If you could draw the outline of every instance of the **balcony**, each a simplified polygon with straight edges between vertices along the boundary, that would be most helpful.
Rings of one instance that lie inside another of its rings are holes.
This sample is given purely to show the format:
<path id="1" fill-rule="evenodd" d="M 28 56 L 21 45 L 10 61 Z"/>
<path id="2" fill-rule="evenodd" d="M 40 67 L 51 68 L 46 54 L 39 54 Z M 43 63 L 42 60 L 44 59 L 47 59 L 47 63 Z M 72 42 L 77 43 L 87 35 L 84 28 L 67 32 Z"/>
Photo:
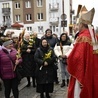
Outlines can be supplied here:
<path id="1" fill-rule="evenodd" d="M 49 4 L 49 7 L 50 11 L 58 11 L 59 7 L 59 3 L 54 3 L 56 4 Z"/>
<path id="2" fill-rule="evenodd" d="M 49 21 L 51 25 L 58 25 L 59 21 L 59 18 L 57 17 L 52 17 L 54 18 L 50 18 Z"/>
<path id="3" fill-rule="evenodd" d="M 10 8 L 2 8 L 2 12 L 5 16 L 6 15 L 10 14 Z"/>

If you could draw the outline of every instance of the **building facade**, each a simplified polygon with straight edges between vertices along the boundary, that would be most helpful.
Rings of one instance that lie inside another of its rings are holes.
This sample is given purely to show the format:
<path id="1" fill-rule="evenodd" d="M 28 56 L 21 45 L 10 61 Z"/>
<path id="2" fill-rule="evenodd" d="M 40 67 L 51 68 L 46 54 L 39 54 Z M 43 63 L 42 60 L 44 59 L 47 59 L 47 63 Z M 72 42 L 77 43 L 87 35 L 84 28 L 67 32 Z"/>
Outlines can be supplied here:
<path id="1" fill-rule="evenodd" d="M 0 23 L 1 27 L 3 25 L 7 25 L 9 28 L 13 23 L 17 22 L 25 26 L 23 27 L 26 28 L 27 31 L 31 33 L 34 31 L 38 32 L 38 34 L 43 35 L 46 29 L 49 28 L 55 33 L 58 35 L 59 35 L 64 32 L 68 32 L 68 34 L 71 33 L 72 26 L 71 28 L 72 21 L 72 0 L 0 0 L 0 15 L 1 13 L 0 19 L 1 19 Z"/>
<path id="2" fill-rule="evenodd" d="M 12 1 L 10 0 L 0 0 L 0 26 L 8 25 L 6 26 L 9 27 L 10 27 L 13 19 L 12 15 L 13 17 L 12 5 Z"/>

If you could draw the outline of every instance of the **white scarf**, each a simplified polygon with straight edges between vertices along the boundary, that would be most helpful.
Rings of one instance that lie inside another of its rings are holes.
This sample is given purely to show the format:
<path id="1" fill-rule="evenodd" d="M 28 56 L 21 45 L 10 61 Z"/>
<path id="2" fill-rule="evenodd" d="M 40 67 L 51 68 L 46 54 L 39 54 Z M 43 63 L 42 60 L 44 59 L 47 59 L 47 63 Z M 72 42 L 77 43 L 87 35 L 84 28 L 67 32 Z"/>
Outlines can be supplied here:
<path id="1" fill-rule="evenodd" d="M 95 35 L 94 37 L 94 31 L 93 33 L 92 27 L 93 26 L 89 25 L 88 26 L 90 33 L 93 45 L 93 50 L 98 50 L 98 41 L 96 37 Z"/>

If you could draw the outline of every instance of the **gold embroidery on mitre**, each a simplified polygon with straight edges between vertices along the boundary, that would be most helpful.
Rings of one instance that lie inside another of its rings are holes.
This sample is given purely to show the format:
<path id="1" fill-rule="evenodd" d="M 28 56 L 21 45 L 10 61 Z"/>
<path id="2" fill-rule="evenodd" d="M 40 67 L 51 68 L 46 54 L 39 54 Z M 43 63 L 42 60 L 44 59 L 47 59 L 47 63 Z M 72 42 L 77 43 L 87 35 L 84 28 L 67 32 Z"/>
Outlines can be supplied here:
<path id="1" fill-rule="evenodd" d="M 78 37 L 77 36 L 76 43 L 86 42 L 90 44 L 92 47 L 93 43 L 92 45 L 92 40 L 89 38 L 85 36 L 81 36 L 83 37 Z"/>

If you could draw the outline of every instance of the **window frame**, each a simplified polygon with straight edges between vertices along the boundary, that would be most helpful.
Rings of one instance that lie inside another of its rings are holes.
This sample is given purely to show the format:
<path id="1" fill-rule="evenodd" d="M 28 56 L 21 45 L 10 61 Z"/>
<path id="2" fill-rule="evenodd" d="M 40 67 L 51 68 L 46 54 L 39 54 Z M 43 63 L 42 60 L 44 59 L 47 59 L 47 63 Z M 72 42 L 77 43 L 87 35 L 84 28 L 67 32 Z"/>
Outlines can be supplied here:
<path id="1" fill-rule="evenodd" d="M 36 0 L 37 2 L 37 7 L 42 7 L 43 5 L 43 0 Z"/>
<path id="2" fill-rule="evenodd" d="M 26 14 L 26 21 L 32 21 L 32 14 Z M 31 18 L 31 19 L 30 20 L 30 18 Z"/>
<path id="3" fill-rule="evenodd" d="M 31 2 L 29 0 L 25 2 L 25 8 L 31 8 Z"/>
<path id="4" fill-rule="evenodd" d="M 10 4 L 8 3 L 3 3 L 2 5 L 3 7 L 1 8 L 10 8 Z"/>
<path id="5" fill-rule="evenodd" d="M 20 22 L 20 15 L 15 15 L 15 20 L 16 22 Z"/>
<path id="6" fill-rule="evenodd" d="M 26 30 L 31 32 L 32 31 L 32 27 L 30 26 L 29 26 L 26 28 L 28 29 Z"/>
<path id="7" fill-rule="evenodd" d="M 38 26 L 38 31 L 39 33 L 43 33 L 44 29 L 43 26 Z"/>
<path id="8" fill-rule="evenodd" d="M 43 13 L 37 13 L 37 20 L 43 20 L 44 18 Z"/>
<path id="9" fill-rule="evenodd" d="M 20 2 L 15 2 L 15 9 L 20 9 Z M 16 6 L 17 6 L 17 7 L 16 8 Z"/>

